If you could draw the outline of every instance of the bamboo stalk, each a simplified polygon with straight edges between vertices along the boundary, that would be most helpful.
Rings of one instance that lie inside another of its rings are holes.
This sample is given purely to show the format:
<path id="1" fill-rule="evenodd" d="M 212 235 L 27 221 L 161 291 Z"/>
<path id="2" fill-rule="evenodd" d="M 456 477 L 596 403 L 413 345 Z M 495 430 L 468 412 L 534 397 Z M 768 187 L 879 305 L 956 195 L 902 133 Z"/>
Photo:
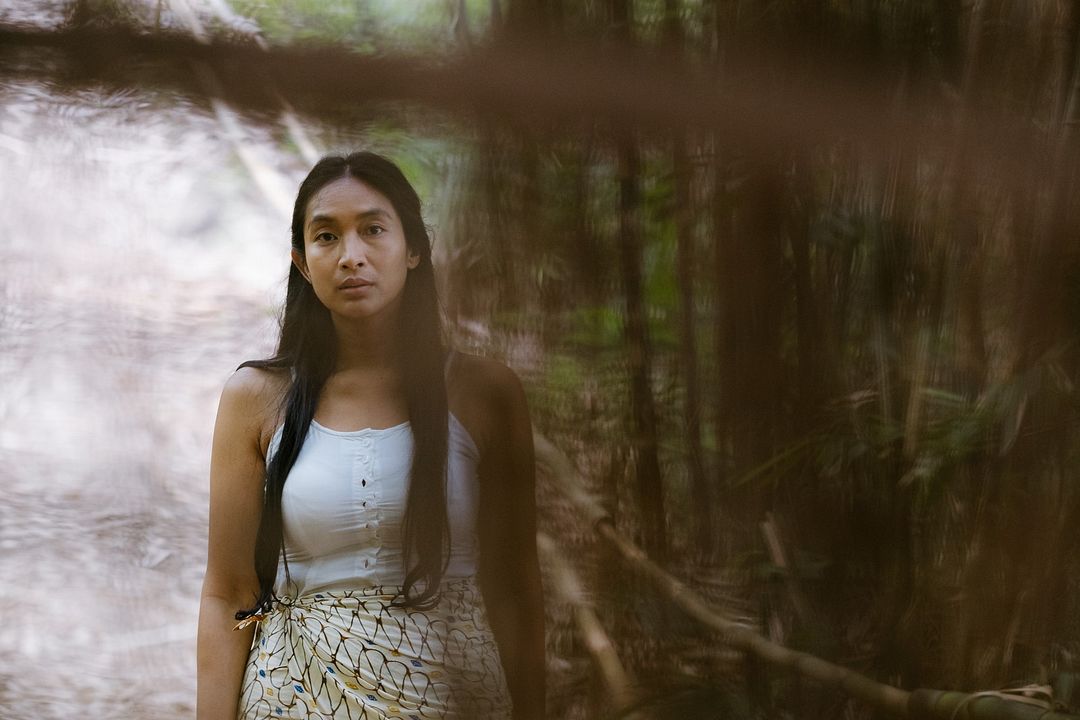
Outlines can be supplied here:
<path id="1" fill-rule="evenodd" d="M 794 568 L 790 564 L 773 514 L 769 511 L 766 515 L 766 520 L 759 524 L 773 564 L 782 571 L 784 583 L 787 589 L 791 603 L 799 622 L 806 623 L 810 617 L 809 605 L 803 594 Z"/>
<path id="2" fill-rule="evenodd" d="M 241 161 L 270 204 L 286 219 L 290 218 L 292 207 L 291 198 L 284 188 L 276 171 L 260 159 L 251 146 L 242 127 L 235 117 L 233 112 L 223 100 L 225 94 L 217 74 L 209 64 L 200 60 L 191 60 L 193 71 L 206 93 L 215 116 Z M 187 0 L 171 0 L 170 7 L 187 27 L 198 43 L 207 45 L 212 41 L 204 26 Z"/>
<path id="3" fill-rule="evenodd" d="M 286 219 L 290 217 L 292 209 L 292 199 L 284 189 L 280 174 L 269 165 L 261 160 L 250 144 L 242 127 L 236 119 L 232 110 L 220 97 L 217 79 L 210 67 L 201 63 L 194 63 L 194 72 L 207 90 L 212 110 L 233 146 L 239 158 L 269 203 Z"/>
<path id="4" fill-rule="evenodd" d="M 291 215 L 292 205 L 291 197 L 276 180 L 277 174 L 254 153 L 232 111 L 222 99 L 225 95 L 218 76 L 210 66 L 204 62 L 194 61 L 195 73 L 209 96 L 212 109 L 233 145 L 242 162 L 264 194 L 275 208 L 287 218 Z M 321 155 L 302 127 L 291 106 L 274 87 L 267 87 L 268 91 L 274 96 L 282 107 L 282 120 L 292 140 L 308 163 L 314 164 Z M 195 40 L 204 45 L 211 44 L 212 38 L 187 0 L 170 0 L 171 8 L 188 28 Z M 218 0 L 219 4 L 211 7 L 217 16 L 228 24 L 232 19 L 222 9 L 230 10 L 223 0 Z M 270 52 L 270 46 L 257 34 L 254 42 L 265 52 Z"/>
<path id="5" fill-rule="evenodd" d="M 594 525 L 601 522 L 610 520 L 610 515 L 599 500 L 584 489 L 584 484 L 570 460 L 549 440 L 538 432 L 533 432 L 534 450 L 536 461 L 547 468 L 549 478 L 556 486 L 586 517 L 589 522 Z"/>
<path id="6" fill-rule="evenodd" d="M 564 602 L 572 607 L 578 630 L 590 654 L 617 711 L 622 711 L 634 701 L 633 680 L 619 658 L 614 645 L 605 631 L 591 604 L 587 599 L 579 580 L 570 565 L 566 563 L 552 538 L 543 532 L 537 534 L 537 546 L 550 570 L 549 576 L 553 581 L 556 592 Z"/>
<path id="7" fill-rule="evenodd" d="M 274 88 L 270 87 L 269 90 L 281 107 L 281 119 L 289 136 L 306 162 L 312 164 L 316 163 L 322 154 L 301 124 L 291 104 Z M 226 0 L 207 0 L 211 11 L 225 24 L 235 30 L 242 27 L 240 20 L 248 20 L 239 15 L 231 8 Z M 260 49 L 267 53 L 271 52 L 271 47 L 252 22 L 256 30 L 246 34 Z M 187 0 L 172 0 L 186 5 Z"/>
<path id="8" fill-rule="evenodd" d="M 1076 720 L 1077 715 L 1056 711 L 1046 707 L 1046 703 L 1034 703 L 1024 697 L 1013 697 L 1000 693 L 968 693 L 921 689 L 912 692 L 909 707 L 910 716 L 914 718 L 935 718 L 943 720 Z"/>

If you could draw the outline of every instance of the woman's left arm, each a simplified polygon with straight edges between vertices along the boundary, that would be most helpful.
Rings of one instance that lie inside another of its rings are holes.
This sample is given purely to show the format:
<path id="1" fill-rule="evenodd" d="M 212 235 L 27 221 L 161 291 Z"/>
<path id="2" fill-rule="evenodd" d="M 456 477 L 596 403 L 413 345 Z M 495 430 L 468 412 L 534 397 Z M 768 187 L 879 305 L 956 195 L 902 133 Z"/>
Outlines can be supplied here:
<path id="1" fill-rule="evenodd" d="M 480 530 L 481 556 L 481 584 L 492 628 L 495 633 L 514 706 L 514 720 L 541 720 L 545 714 L 545 652 L 543 591 L 537 555 L 536 536 L 535 466 L 531 424 L 524 390 L 517 376 L 502 364 L 491 363 L 487 373 L 491 412 L 487 448 L 480 464 L 481 487 Z"/>

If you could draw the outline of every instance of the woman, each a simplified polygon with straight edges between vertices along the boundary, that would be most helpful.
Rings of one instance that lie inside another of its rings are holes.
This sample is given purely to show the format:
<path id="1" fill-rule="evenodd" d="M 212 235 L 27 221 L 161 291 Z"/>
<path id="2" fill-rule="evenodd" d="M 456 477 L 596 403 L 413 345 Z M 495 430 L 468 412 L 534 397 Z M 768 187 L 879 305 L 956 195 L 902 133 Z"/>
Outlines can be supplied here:
<path id="1" fill-rule="evenodd" d="M 224 386 L 215 427 L 211 463 L 209 550 L 199 620 L 197 718 L 507 718 L 543 718 L 544 674 L 542 591 L 536 555 L 533 451 L 527 405 L 517 376 L 500 363 L 446 351 L 439 321 L 430 246 L 417 195 L 395 164 L 370 152 L 321 159 L 300 186 L 292 218 L 292 258 L 279 347 L 273 359 L 244 362 Z"/>

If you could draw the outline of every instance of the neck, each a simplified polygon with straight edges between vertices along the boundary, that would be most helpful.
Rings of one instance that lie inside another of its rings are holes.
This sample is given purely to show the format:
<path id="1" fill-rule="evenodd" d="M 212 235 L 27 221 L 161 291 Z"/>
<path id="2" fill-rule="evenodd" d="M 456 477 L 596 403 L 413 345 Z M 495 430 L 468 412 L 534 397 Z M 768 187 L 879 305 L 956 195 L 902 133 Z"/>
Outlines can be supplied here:
<path id="1" fill-rule="evenodd" d="M 397 319 L 395 315 L 389 313 L 378 316 L 359 319 L 346 319 L 332 315 L 337 341 L 337 353 L 336 372 L 357 369 L 378 369 L 396 365 Z"/>

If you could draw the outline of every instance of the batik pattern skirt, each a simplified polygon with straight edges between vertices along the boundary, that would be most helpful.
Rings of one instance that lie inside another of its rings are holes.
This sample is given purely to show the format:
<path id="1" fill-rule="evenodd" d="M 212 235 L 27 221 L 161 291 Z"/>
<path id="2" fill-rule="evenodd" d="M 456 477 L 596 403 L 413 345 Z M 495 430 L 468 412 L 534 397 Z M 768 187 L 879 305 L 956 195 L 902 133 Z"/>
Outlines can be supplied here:
<path id="1" fill-rule="evenodd" d="M 437 608 L 423 611 L 390 606 L 398 588 L 389 586 L 316 593 L 278 600 L 272 612 L 260 621 L 243 680 L 238 713 L 239 720 L 334 718 L 351 720 L 453 718 L 505 720 L 511 717 L 511 703 L 497 647 L 487 621 L 482 597 L 473 577 L 445 582 Z"/>

